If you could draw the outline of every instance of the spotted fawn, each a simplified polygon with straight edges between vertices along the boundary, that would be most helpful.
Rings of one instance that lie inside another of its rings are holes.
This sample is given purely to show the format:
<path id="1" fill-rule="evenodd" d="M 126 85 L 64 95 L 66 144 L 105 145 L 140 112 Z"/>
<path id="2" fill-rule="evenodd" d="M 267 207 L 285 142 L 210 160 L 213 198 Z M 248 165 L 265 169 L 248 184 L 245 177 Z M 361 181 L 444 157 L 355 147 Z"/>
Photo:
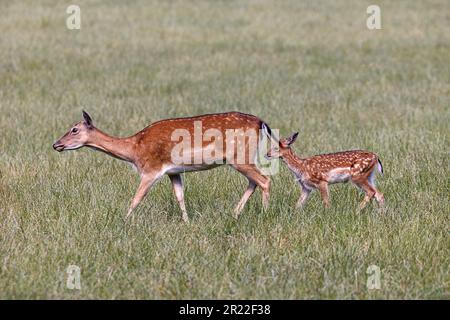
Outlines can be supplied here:
<path id="1" fill-rule="evenodd" d="M 324 203 L 325 207 L 329 207 L 330 203 L 329 196 L 329 184 L 351 182 L 364 191 L 365 195 L 364 199 L 359 206 L 362 210 L 374 196 L 380 206 L 384 206 L 384 195 L 375 187 L 375 167 L 381 173 L 383 173 L 382 165 L 377 155 L 369 151 L 356 150 L 317 155 L 307 158 L 301 158 L 294 154 L 290 146 L 294 143 L 299 133 L 295 133 L 289 137 L 274 142 L 275 147 L 270 148 L 266 155 L 266 159 L 272 159 L 281 158 L 295 176 L 301 187 L 301 194 L 296 207 L 302 207 L 307 200 L 312 190 L 317 189 L 319 190 Z M 263 128 L 267 133 L 266 128 Z"/>

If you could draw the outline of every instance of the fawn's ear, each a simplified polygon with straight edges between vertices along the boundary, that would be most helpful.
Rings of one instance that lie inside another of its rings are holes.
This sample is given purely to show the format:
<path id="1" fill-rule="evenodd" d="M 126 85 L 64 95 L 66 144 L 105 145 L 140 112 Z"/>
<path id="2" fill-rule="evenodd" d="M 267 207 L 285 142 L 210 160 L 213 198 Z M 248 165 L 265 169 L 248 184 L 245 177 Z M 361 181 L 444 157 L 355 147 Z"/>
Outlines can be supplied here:
<path id="1" fill-rule="evenodd" d="M 88 128 L 92 128 L 93 127 L 93 123 L 92 119 L 88 113 L 83 110 L 82 113 L 84 121 Z"/>
<path id="2" fill-rule="evenodd" d="M 286 138 L 285 143 L 289 146 L 295 142 L 297 138 L 299 133 L 297 132 L 293 134 L 290 137 Z"/>

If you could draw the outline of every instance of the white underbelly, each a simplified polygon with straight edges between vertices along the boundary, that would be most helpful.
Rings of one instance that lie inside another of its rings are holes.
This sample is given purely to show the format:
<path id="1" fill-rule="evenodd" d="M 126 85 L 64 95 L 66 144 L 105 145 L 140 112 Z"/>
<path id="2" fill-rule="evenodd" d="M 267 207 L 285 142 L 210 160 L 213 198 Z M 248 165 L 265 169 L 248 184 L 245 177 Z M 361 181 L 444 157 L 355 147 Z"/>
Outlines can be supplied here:
<path id="1" fill-rule="evenodd" d="M 194 165 L 184 165 L 174 166 L 167 170 L 166 173 L 169 174 L 177 174 L 187 172 L 192 172 L 206 170 L 212 169 L 216 167 L 222 165 L 220 164 L 198 164 Z"/>
<path id="2" fill-rule="evenodd" d="M 331 170 L 328 174 L 328 183 L 339 183 L 348 182 L 351 176 L 349 168 L 338 168 Z"/>

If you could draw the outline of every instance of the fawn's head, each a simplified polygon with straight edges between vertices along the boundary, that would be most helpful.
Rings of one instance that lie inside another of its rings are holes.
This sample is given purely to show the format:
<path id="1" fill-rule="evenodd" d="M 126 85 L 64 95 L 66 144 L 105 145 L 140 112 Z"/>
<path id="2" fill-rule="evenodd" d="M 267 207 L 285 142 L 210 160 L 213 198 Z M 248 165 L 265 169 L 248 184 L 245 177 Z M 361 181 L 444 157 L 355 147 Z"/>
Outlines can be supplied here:
<path id="1" fill-rule="evenodd" d="M 87 112 L 83 111 L 83 121 L 77 123 L 71 127 L 67 133 L 66 133 L 52 145 L 54 149 L 59 152 L 66 150 L 74 150 L 80 148 L 84 146 L 88 143 L 90 135 L 91 135 L 95 128 L 93 122 L 91 118 Z"/>
<path id="2" fill-rule="evenodd" d="M 290 145 L 292 145 L 296 140 L 298 136 L 298 132 L 297 132 L 286 138 L 281 139 L 274 144 L 275 146 L 271 147 L 266 154 L 265 158 L 269 160 L 273 159 L 282 158 L 286 153 L 290 152 Z"/>

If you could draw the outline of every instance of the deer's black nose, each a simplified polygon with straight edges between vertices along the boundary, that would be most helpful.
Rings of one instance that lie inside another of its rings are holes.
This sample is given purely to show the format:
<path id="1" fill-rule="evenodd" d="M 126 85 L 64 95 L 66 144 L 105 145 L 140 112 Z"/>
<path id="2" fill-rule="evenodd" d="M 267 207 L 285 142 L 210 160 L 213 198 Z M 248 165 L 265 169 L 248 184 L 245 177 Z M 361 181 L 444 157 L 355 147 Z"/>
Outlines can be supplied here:
<path id="1" fill-rule="evenodd" d="M 58 151 L 59 152 L 63 150 L 64 149 L 64 145 L 57 142 L 55 142 L 52 146 L 54 150 Z"/>

